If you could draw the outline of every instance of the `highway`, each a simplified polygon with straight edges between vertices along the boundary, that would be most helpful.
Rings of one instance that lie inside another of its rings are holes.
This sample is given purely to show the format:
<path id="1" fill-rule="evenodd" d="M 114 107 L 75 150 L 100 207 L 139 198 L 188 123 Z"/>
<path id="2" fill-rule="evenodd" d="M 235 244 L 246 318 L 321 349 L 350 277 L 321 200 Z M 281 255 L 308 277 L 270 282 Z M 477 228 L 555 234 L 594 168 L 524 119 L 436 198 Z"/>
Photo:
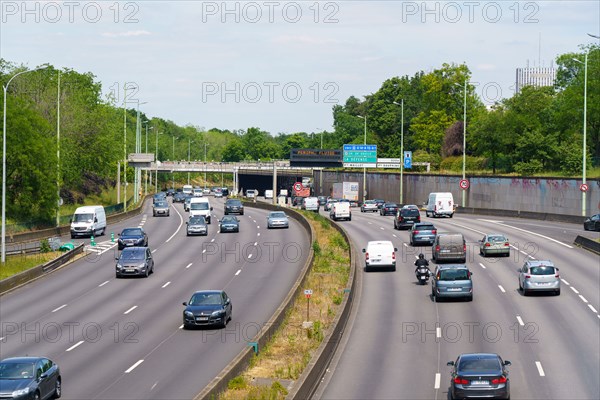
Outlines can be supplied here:
<path id="1" fill-rule="evenodd" d="M 266 230 L 266 211 L 247 207 L 241 221 L 239 233 L 218 233 L 217 219 L 223 215 L 223 200 L 209 197 L 214 210 L 208 236 L 186 237 L 185 224 L 187 217 L 181 204 L 175 204 L 170 217 L 152 217 L 151 204 L 147 203 L 142 214 L 117 224 L 109 225 L 107 232 L 120 232 L 124 227 L 141 226 L 147 231 L 155 263 L 155 273 L 148 278 L 115 279 L 116 243 L 110 243 L 110 233 L 97 239 L 96 249 L 85 257 L 47 276 L 3 296 L 0 300 L 1 327 L 0 336 L 2 358 L 25 355 L 45 355 L 58 363 L 63 375 L 63 399 L 192 399 L 242 350 L 248 346 L 248 342 L 268 320 L 289 292 L 308 256 L 309 241 L 308 234 L 295 220 L 290 219 L 290 228 L 283 230 Z M 226 329 L 182 330 L 183 303 L 197 289 L 224 289 L 232 300 L 233 318 Z"/>
<path id="2" fill-rule="evenodd" d="M 361 263 L 357 288 L 359 294 L 352 312 L 352 318 L 327 373 L 314 398 L 331 399 L 449 399 L 450 369 L 445 363 L 466 352 L 494 352 L 513 363 L 510 367 L 511 399 L 599 399 L 600 394 L 600 260 L 598 256 L 572 245 L 575 236 L 584 232 L 580 225 L 516 219 L 454 214 L 454 218 L 427 219 L 421 211 L 421 221 L 432 221 L 440 232 L 462 232 L 467 240 L 467 265 L 473 273 L 474 302 L 458 300 L 434 301 L 431 297 L 431 285 L 423 286 L 417 284 L 413 264 L 420 250 L 431 259 L 431 247 L 410 247 L 408 232 L 393 230 L 393 217 L 359 213 L 361 209 L 353 208 L 353 220 L 338 222 L 351 236 L 358 253 L 371 240 L 391 240 L 398 249 L 396 272 L 380 271 L 365 273 L 363 253 L 356 254 Z M 559 267 L 562 280 L 562 292 L 560 296 L 540 294 L 524 297 L 518 290 L 517 269 L 529 257 L 541 260 L 550 259 Z M 513 245 L 510 258 L 483 258 L 479 253 L 477 241 L 486 233 L 505 233 Z M 598 233 L 586 232 L 589 237 L 598 237 Z M 430 261 L 430 269 L 435 270 L 435 263 Z"/>

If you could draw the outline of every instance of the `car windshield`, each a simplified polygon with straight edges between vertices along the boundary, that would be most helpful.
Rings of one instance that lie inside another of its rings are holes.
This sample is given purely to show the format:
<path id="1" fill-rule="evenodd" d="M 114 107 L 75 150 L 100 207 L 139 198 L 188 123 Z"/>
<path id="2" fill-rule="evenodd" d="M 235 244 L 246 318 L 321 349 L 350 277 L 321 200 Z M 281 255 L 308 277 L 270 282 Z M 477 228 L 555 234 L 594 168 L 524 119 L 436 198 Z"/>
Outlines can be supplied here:
<path id="1" fill-rule="evenodd" d="M 546 266 L 542 266 L 538 267 L 531 267 L 530 270 L 530 274 L 533 275 L 554 275 L 555 273 L 555 269 L 554 267 Z"/>
<path id="2" fill-rule="evenodd" d="M 34 377 L 34 363 L 30 362 L 16 363 L 9 362 L 5 363 L 0 363 L 0 379 L 29 379 Z"/>
<path id="3" fill-rule="evenodd" d="M 237 222 L 235 218 L 235 217 L 226 216 L 222 218 L 221 222 L 224 223 L 235 223 Z"/>
<path id="4" fill-rule="evenodd" d="M 402 216 L 412 217 L 419 216 L 419 211 L 414 209 L 407 208 L 402 210 Z"/>
<path id="5" fill-rule="evenodd" d="M 469 279 L 468 275 L 468 271 L 465 269 L 446 269 L 440 271 L 440 280 L 449 281 L 463 280 L 467 280 Z"/>
<path id="6" fill-rule="evenodd" d="M 142 230 L 138 228 L 126 228 L 128 229 L 124 229 L 121 234 L 123 236 L 141 236 L 142 234 Z"/>
<path id="7" fill-rule="evenodd" d="M 271 212 L 269 216 L 271 218 L 285 218 L 286 216 L 284 212 Z"/>
<path id="8" fill-rule="evenodd" d="M 188 305 L 194 306 L 201 305 L 221 305 L 221 297 L 220 293 L 199 293 L 193 295 Z"/>
<path id="9" fill-rule="evenodd" d="M 156 202 L 155 205 L 157 207 L 168 207 L 168 203 L 164 201 L 158 201 L 160 202 Z"/>
<path id="10" fill-rule="evenodd" d="M 126 247 L 121 254 L 121 260 L 125 260 L 129 261 L 134 260 L 144 260 L 145 256 L 145 249 L 127 248 Z"/>
<path id="11" fill-rule="evenodd" d="M 91 222 L 93 219 L 93 214 L 91 213 L 86 213 L 84 214 L 74 214 L 72 222 Z"/>
<path id="12" fill-rule="evenodd" d="M 241 205 L 241 201 L 237 200 L 228 200 L 227 203 L 227 205 L 232 206 L 239 206 Z"/>
<path id="13" fill-rule="evenodd" d="M 202 216 L 198 216 L 190 218 L 189 223 L 190 224 L 205 224 L 205 218 Z"/>
<path id="14" fill-rule="evenodd" d="M 192 203 L 190 204 L 190 208 L 193 210 L 208 210 L 209 208 L 209 204 L 204 202 L 202 203 Z"/>
<path id="15" fill-rule="evenodd" d="M 459 371 L 463 372 L 470 371 L 481 371 L 500 370 L 501 368 L 499 360 L 496 358 L 482 358 L 480 359 L 461 359 L 458 367 Z"/>
<path id="16" fill-rule="evenodd" d="M 495 235 L 493 236 L 488 236 L 488 241 L 491 242 L 501 242 L 506 241 L 506 238 L 503 236 L 499 235 Z"/>

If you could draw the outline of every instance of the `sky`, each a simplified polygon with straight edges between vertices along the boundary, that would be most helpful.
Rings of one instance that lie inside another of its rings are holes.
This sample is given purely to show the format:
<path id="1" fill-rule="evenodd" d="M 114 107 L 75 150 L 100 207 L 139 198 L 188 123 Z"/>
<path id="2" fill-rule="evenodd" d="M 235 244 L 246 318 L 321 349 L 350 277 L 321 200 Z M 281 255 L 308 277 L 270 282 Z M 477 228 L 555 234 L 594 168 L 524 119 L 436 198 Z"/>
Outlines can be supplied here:
<path id="1" fill-rule="evenodd" d="M 443 63 L 468 64 L 477 93 L 486 104 L 511 96 L 514 91 L 516 68 L 530 66 L 551 66 L 558 55 L 579 50 L 579 46 L 599 41 L 586 34 L 600 35 L 600 1 L 177 1 L 7 1 L 1 0 L 0 57 L 33 68 L 44 63 L 94 74 L 102 85 L 104 95 L 112 94 L 122 107 L 127 84 L 127 107 L 139 107 L 148 117 L 160 117 L 182 125 L 233 130 L 257 127 L 272 134 L 332 130 L 332 107 L 352 96 L 361 98 L 378 90 L 386 79 L 439 69 Z"/>

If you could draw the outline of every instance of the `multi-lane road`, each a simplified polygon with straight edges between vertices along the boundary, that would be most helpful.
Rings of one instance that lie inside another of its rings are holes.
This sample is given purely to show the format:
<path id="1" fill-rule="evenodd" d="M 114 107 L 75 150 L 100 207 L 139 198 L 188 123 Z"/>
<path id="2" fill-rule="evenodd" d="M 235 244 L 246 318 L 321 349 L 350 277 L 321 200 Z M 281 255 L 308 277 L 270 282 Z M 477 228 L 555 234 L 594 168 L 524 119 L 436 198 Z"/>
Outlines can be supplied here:
<path id="1" fill-rule="evenodd" d="M 207 237 L 186 237 L 185 224 L 187 216 L 180 204 L 175 204 L 170 217 L 152 217 L 151 205 L 147 203 L 142 214 L 117 224 L 109 225 L 108 231 L 120 232 L 124 227 L 141 226 L 147 231 L 155 265 L 155 273 L 148 278 L 115 279 L 116 243 L 110 243 L 110 234 L 96 239 L 97 245 L 87 256 L 54 273 L 3 296 L 0 300 L 0 342 L 2 358 L 25 355 L 45 355 L 60 364 L 63 380 L 63 399 L 192 399 L 243 349 L 279 306 L 297 278 L 308 256 L 309 241 L 308 234 L 295 220 L 290 219 L 290 228 L 283 230 L 266 230 L 266 210 L 247 208 L 241 219 L 240 233 L 219 233 L 216 219 L 223 215 L 223 199 L 211 199 L 214 218 Z M 202 289 L 224 289 L 232 299 L 233 318 L 226 329 L 182 330 L 183 301 L 188 301 L 193 291 Z"/>
<path id="2" fill-rule="evenodd" d="M 396 272 L 360 272 L 358 283 L 359 299 L 353 310 L 353 320 L 315 397 L 325 399 L 448 399 L 451 368 L 445 364 L 465 352 L 495 352 L 510 361 L 511 399 L 600 399 L 600 260 L 598 256 L 572 245 L 573 239 L 584 231 L 580 225 L 454 214 L 454 218 L 439 219 L 421 218 L 434 222 L 439 232 L 462 232 L 467 240 L 468 266 L 473 273 L 474 301 L 434 301 L 431 297 L 431 287 L 418 285 L 414 273 L 414 261 L 421 250 L 430 260 L 431 247 L 410 247 L 408 232 L 393 230 L 393 217 L 383 217 L 378 214 L 361 214 L 358 209 L 353 209 L 353 221 L 341 222 L 359 251 L 370 240 L 391 240 L 399 250 Z M 518 290 L 517 269 L 528 258 L 552 260 L 560 269 L 562 292 L 560 296 L 546 295 L 523 296 Z M 479 255 L 477 240 L 492 232 L 506 233 L 512 244 L 510 258 L 484 258 Z M 357 257 L 365 259 L 360 252 Z"/>

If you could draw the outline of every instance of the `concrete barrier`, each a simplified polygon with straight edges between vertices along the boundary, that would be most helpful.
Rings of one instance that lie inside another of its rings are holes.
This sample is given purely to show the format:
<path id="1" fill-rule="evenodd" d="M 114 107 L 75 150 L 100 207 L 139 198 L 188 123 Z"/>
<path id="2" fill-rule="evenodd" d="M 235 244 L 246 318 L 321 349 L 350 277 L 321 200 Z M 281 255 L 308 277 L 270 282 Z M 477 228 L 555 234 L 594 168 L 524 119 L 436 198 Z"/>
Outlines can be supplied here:
<path id="1" fill-rule="evenodd" d="M 309 234 L 309 255 L 300 275 L 284 300 L 262 330 L 254 337 L 252 341 L 258 343 L 259 352 L 267 343 L 282 323 L 285 318 L 287 312 L 293 305 L 295 299 L 300 292 L 306 279 L 309 270 L 312 266 L 314 255 L 312 248 L 312 244 L 315 236 L 311 225 L 301 214 L 294 210 L 288 208 L 284 208 L 265 203 L 243 202 L 244 207 L 262 209 L 276 211 L 285 211 L 288 216 L 298 221 Z M 206 400 L 218 398 L 218 395 L 226 390 L 230 380 L 244 372 L 247 369 L 254 354 L 254 349 L 249 346 L 237 355 L 193 400 Z"/>
<path id="2" fill-rule="evenodd" d="M 69 262 L 77 255 L 83 252 L 84 245 L 83 243 L 71 250 L 65 253 L 57 258 L 46 263 L 32 268 L 0 281 L 0 295 L 1 295 L 51 272 L 63 265 Z"/>
<path id="3" fill-rule="evenodd" d="M 600 255 L 600 242 L 578 235 L 573 243 L 587 250 L 595 253 Z"/>
<path id="4" fill-rule="evenodd" d="M 490 209 L 467 207 L 459 207 L 456 208 L 455 212 L 459 214 L 468 214 L 487 215 L 505 217 L 510 217 L 531 219 L 549 221 L 572 223 L 578 223 L 582 224 L 587 217 L 570 215 L 546 213 L 526 211 L 495 209 Z"/>
<path id="5" fill-rule="evenodd" d="M 355 258 L 355 249 L 346 232 L 336 222 L 331 222 L 332 226 L 339 231 L 350 246 L 350 258 L 351 268 L 349 280 L 347 286 L 349 290 L 348 296 L 345 296 L 340 307 L 340 311 L 336 316 L 333 322 L 326 333 L 323 341 L 315 353 L 307 366 L 286 397 L 286 399 L 302 400 L 311 398 L 316 390 L 330 363 L 336 351 L 344 333 L 350 314 L 355 297 L 356 281 L 356 273 L 361 269 L 357 267 L 357 258 Z"/>

